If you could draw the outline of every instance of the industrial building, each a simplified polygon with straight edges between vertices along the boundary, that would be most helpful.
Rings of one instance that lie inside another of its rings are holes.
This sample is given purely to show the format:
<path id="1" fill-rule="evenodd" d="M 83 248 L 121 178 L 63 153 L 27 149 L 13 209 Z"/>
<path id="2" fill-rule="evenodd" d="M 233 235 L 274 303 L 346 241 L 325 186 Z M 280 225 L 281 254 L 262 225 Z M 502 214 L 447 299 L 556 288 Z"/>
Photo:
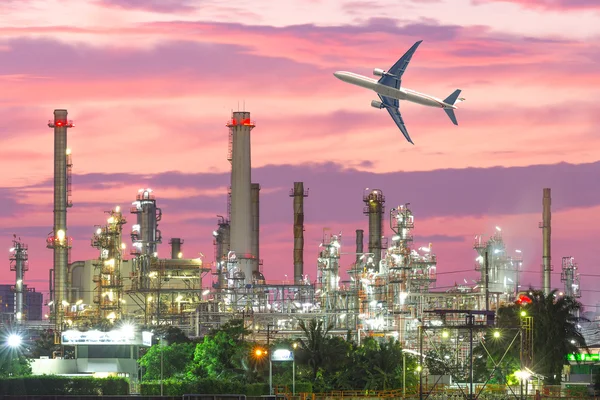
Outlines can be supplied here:
<path id="1" fill-rule="evenodd" d="M 438 316 L 429 314 L 426 310 L 494 310 L 500 305 L 514 301 L 520 289 L 522 262 L 519 251 L 506 249 L 500 227 L 490 236 L 476 235 L 473 247 L 475 261 L 473 268 L 480 272 L 479 280 L 445 290 L 436 290 L 437 262 L 434 245 L 415 247 L 413 231 L 419 224 L 409 204 L 397 203 L 386 212 L 386 199 L 381 189 L 366 188 L 362 199 L 368 227 L 365 250 L 365 230 L 357 229 L 354 238 L 325 228 L 319 248 L 309 248 L 309 262 L 317 264 L 317 279 L 310 281 L 304 271 L 304 201 L 309 196 L 303 182 L 291 182 L 290 230 L 293 235 L 293 282 L 273 282 L 264 274 L 260 253 L 260 184 L 251 181 L 251 132 L 256 126 L 248 111 L 233 112 L 227 124 L 229 138 L 228 159 L 231 163 L 231 180 L 223 215 L 219 215 L 214 232 L 214 260 L 203 258 L 184 259 L 183 238 L 170 238 L 171 257 L 159 258 L 158 246 L 164 243 L 159 227 L 162 215 L 157 194 L 148 188 L 140 188 L 128 208 L 118 206 L 106 211 L 106 221 L 89 221 L 96 227 L 89 243 L 99 251 L 97 259 L 68 262 L 72 241 L 68 235 L 67 210 L 71 205 L 71 154 L 67 146 L 67 129 L 74 127 L 65 110 L 55 110 L 53 119 L 48 124 L 54 131 L 54 223 L 46 244 L 53 252 L 50 307 L 57 343 L 89 346 L 89 338 L 79 338 L 77 329 L 108 320 L 119 326 L 129 322 L 149 329 L 161 325 L 175 325 L 191 336 L 199 336 L 233 318 L 243 318 L 253 333 L 253 340 L 263 341 L 275 329 L 278 336 L 300 336 L 298 321 L 318 317 L 333 325 L 332 333 L 345 334 L 350 331 L 359 342 L 366 335 L 397 337 L 407 349 L 418 349 L 418 327 L 440 323 Z M 550 289 L 551 258 L 550 252 L 551 230 L 550 189 L 544 189 L 542 198 L 543 288 L 547 293 Z M 577 266 L 572 257 L 565 257 L 562 264 L 562 275 L 566 293 L 576 296 L 580 294 Z M 119 369 L 119 360 L 96 372 L 133 374 L 130 360 L 125 369 Z M 351 265 L 340 265 L 341 253 L 356 255 Z M 136 334 L 129 345 L 141 346 L 148 342 Z M 461 317 L 449 315 L 444 319 L 448 324 Z M 474 317 L 483 322 L 488 316 L 481 312 Z M 82 347 L 78 357 L 92 353 Z M 71 366 L 68 370 L 91 371 Z M 129 352 L 124 359 L 131 360 L 134 356 Z M 386 235 L 385 224 L 392 230 Z"/>

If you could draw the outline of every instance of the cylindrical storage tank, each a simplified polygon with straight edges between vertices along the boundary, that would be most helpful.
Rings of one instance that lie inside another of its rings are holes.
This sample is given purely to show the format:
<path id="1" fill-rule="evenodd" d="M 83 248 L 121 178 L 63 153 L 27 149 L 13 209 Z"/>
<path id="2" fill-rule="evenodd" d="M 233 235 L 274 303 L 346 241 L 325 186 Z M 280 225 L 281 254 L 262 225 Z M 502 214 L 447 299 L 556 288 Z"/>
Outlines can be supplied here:
<path id="1" fill-rule="evenodd" d="M 183 244 L 183 240 L 179 238 L 172 238 L 169 243 L 170 243 L 171 247 L 171 259 L 179 259 L 183 257 L 181 246 Z"/>
<path id="2" fill-rule="evenodd" d="M 369 225 L 369 240 L 368 244 L 369 248 L 369 253 L 373 253 L 374 270 L 378 271 L 381 258 L 382 248 L 383 222 L 383 217 L 385 198 L 381 190 L 377 189 L 369 190 L 367 188 L 363 198 L 365 205 L 363 214 L 368 215 Z"/>

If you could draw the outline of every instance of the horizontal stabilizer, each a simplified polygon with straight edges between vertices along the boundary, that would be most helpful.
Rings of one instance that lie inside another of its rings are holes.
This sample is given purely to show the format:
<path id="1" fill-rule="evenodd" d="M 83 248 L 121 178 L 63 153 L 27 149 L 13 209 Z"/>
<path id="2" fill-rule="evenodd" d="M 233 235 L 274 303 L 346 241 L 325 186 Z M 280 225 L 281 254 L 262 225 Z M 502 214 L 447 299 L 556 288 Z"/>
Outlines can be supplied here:
<path id="1" fill-rule="evenodd" d="M 451 105 L 453 105 L 455 104 L 457 100 L 459 95 L 460 95 L 461 91 L 462 90 L 458 89 L 456 90 L 444 100 L 444 103 Z M 462 102 L 465 99 L 461 99 Z"/>
<path id="2" fill-rule="evenodd" d="M 446 108 L 442 109 L 444 110 L 453 123 L 453 124 L 458 125 L 456 117 L 453 109 Z"/>

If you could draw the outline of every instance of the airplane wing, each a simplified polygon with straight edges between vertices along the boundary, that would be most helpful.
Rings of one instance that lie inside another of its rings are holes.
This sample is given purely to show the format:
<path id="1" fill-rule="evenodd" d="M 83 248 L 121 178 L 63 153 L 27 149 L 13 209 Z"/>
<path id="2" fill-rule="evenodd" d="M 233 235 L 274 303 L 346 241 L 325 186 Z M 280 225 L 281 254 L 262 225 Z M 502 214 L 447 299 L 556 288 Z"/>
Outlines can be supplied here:
<path id="1" fill-rule="evenodd" d="M 408 142 L 414 145 L 409 135 L 399 110 L 399 100 L 395 99 L 378 94 L 387 111 L 388 111 L 391 117 L 394 121 Z"/>
<path id="2" fill-rule="evenodd" d="M 400 88 L 401 78 L 418 46 L 419 46 L 422 40 L 415 43 L 379 80 L 378 83 L 398 89 Z"/>

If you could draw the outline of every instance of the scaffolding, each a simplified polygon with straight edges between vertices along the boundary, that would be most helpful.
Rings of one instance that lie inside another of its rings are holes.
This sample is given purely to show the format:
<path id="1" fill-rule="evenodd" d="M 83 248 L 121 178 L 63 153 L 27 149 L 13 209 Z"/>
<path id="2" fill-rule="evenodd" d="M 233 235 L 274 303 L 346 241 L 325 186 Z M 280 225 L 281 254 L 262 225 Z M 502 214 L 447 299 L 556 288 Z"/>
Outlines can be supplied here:
<path id="1" fill-rule="evenodd" d="M 581 297 L 580 282 L 580 276 L 577 272 L 578 266 L 574 261 L 573 257 L 568 256 L 562 258 L 562 263 L 561 280 L 564 284 L 564 295 L 572 297 L 577 298 Z"/>
<path id="2" fill-rule="evenodd" d="M 13 288 L 15 295 L 14 307 L 15 319 L 17 323 L 20 323 L 28 318 L 24 310 L 24 283 L 23 285 L 24 278 L 24 274 L 28 269 L 28 246 L 22 242 L 20 238 L 17 239 L 17 235 L 13 235 L 12 247 L 10 250 L 10 270 L 15 272 L 16 275 L 15 280 L 15 285 Z"/>
<path id="3" fill-rule="evenodd" d="M 96 284 L 94 296 L 94 303 L 97 304 L 97 315 L 100 320 L 107 319 L 111 321 L 122 319 L 123 288 L 123 283 L 121 273 L 122 253 L 126 246 L 122 241 L 122 226 L 126 223 L 126 219 L 123 217 L 119 205 L 115 209 L 105 212 L 109 214 L 107 224 L 103 226 L 96 226 L 96 230 L 91 241 L 91 245 L 99 250 L 100 254 L 98 260 L 93 264 L 95 269 L 93 280 Z M 84 310 L 75 310 L 78 312 Z"/>

